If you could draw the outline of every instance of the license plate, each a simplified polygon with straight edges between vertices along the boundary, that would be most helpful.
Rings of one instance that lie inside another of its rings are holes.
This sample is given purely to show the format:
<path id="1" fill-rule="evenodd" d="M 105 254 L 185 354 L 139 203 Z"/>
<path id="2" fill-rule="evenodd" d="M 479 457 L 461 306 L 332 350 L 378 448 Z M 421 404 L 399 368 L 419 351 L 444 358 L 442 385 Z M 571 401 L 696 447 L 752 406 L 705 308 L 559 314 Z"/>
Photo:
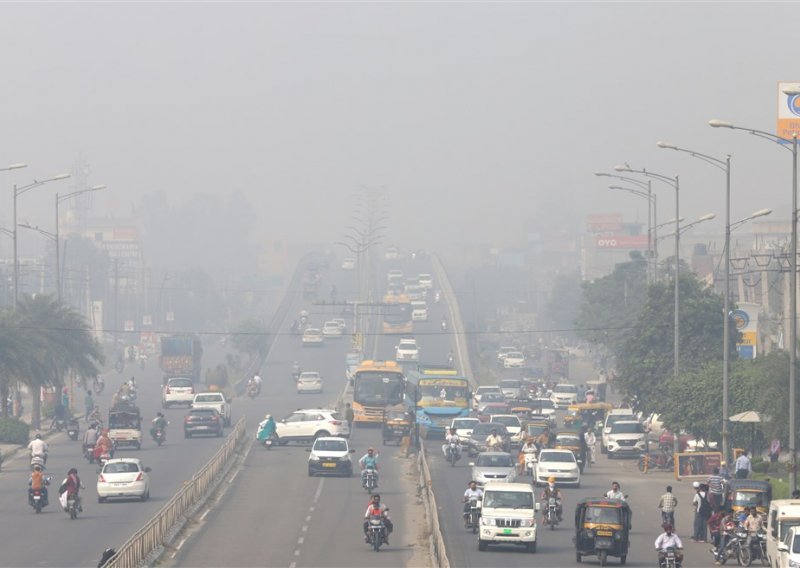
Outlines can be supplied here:
<path id="1" fill-rule="evenodd" d="M 503 529 L 502 534 L 506 535 L 510 535 L 514 533 L 513 532 L 512 529 L 506 528 L 507 529 Z"/>
<path id="2" fill-rule="evenodd" d="M 322 463 L 323 467 L 330 468 L 335 468 L 336 466 L 336 464 L 334 463 Z"/>
<path id="3" fill-rule="evenodd" d="M 595 533 L 599 536 L 613 536 L 613 532 L 609 531 L 598 531 Z"/>
<path id="4" fill-rule="evenodd" d="M 209 428 L 208 426 L 200 425 L 201 426 L 196 426 L 196 429 L 203 430 L 207 430 Z"/>
<path id="5" fill-rule="evenodd" d="M 39 495 L 34 495 L 33 498 L 35 500 L 40 500 L 41 498 L 41 496 Z"/>

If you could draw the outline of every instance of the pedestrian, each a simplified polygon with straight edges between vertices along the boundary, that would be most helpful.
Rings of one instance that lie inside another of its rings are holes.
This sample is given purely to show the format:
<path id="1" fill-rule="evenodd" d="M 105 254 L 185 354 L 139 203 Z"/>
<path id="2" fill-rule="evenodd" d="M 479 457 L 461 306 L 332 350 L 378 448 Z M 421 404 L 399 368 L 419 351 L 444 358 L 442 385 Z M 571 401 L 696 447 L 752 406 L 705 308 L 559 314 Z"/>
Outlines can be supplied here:
<path id="1" fill-rule="evenodd" d="M 693 486 L 696 492 L 693 499 L 694 519 L 694 532 L 692 540 L 696 542 L 707 542 L 707 522 L 711 514 L 711 507 L 707 497 L 707 486 L 694 481 Z"/>
<path id="2" fill-rule="evenodd" d="M 781 452 L 781 446 L 780 439 L 774 438 L 770 444 L 770 449 L 769 453 L 770 463 L 777 463 Z"/>
<path id="3" fill-rule="evenodd" d="M 93 398 L 91 388 L 86 393 L 84 401 L 85 407 L 85 420 L 88 422 L 90 416 L 94 409 L 95 403 Z"/>
<path id="4" fill-rule="evenodd" d="M 720 474 L 720 471 L 718 467 L 714 467 L 713 470 L 712 475 L 708 477 L 707 483 L 709 490 L 708 497 L 713 511 L 717 511 L 723 506 L 724 497 L 725 481 Z"/>
<path id="5" fill-rule="evenodd" d="M 596 436 L 593 429 L 588 429 L 584 436 L 584 439 L 589 451 L 590 460 L 590 464 L 595 464 L 596 454 Z"/>
<path id="6" fill-rule="evenodd" d="M 728 469 L 727 463 L 724 459 L 720 463 L 720 475 L 726 482 L 732 478 Z"/>
<path id="7" fill-rule="evenodd" d="M 67 387 L 66 386 L 62 388 L 61 399 L 61 403 L 65 410 L 69 410 L 69 391 Z"/>
<path id="8" fill-rule="evenodd" d="M 669 484 L 666 488 L 666 493 L 661 496 L 659 502 L 658 507 L 661 511 L 662 525 L 666 523 L 675 526 L 675 511 L 678 501 L 672 492 L 673 488 Z"/>
<path id="9" fill-rule="evenodd" d="M 749 477 L 752 471 L 752 466 L 751 461 L 746 450 L 743 450 L 740 456 L 736 460 L 734 465 L 735 477 L 738 479 L 745 479 Z"/>
<path id="10" fill-rule="evenodd" d="M 352 431 L 352 426 L 354 418 L 354 412 L 352 408 L 351 403 L 347 402 L 345 408 L 345 418 L 348 424 L 348 429 Z"/>

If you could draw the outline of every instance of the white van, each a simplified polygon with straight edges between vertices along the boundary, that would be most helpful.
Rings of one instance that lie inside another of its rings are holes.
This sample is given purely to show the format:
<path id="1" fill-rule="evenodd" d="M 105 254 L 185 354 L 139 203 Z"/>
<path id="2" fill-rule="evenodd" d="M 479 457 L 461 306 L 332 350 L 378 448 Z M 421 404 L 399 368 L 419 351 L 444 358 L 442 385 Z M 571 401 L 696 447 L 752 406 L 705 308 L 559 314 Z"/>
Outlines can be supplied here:
<path id="1" fill-rule="evenodd" d="M 782 567 L 781 560 L 778 544 L 784 541 L 790 528 L 800 526 L 800 500 L 794 499 L 783 499 L 779 500 L 773 500 L 770 504 L 767 519 L 767 554 L 769 561 L 769 565 L 773 567 Z"/>
<path id="2" fill-rule="evenodd" d="M 484 487 L 480 521 L 479 541 L 478 546 L 480 551 L 485 551 L 489 544 L 514 544 L 526 546 L 528 552 L 536 552 L 537 540 L 536 512 L 540 509 L 533 486 L 528 483 L 487 482 Z"/>
<path id="3" fill-rule="evenodd" d="M 777 563 L 769 564 L 774 568 L 800 566 L 800 527 L 792 527 L 787 532 L 785 539 L 777 544 L 777 549 L 780 556 Z"/>

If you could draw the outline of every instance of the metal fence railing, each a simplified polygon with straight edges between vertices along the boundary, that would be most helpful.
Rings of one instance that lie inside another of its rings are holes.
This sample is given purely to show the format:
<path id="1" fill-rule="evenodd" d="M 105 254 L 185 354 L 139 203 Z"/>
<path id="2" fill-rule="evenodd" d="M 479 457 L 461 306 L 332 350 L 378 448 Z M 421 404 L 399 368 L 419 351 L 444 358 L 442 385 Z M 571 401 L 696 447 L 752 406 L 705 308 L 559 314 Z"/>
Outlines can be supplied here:
<path id="1" fill-rule="evenodd" d="M 245 420 L 243 416 L 236 424 L 223 445 L 205 466 L 195 474 L 159 512 L 130 538 L 117 552 L 113 558 L 105 564 L 105 568 L 134 568 L 143 564 L 149 556 L 160 547 L 168 544 L 169 538 L 174 529 L 194 507 L 209 495 L 209 490 L 229 463 L 245 435 Z"/>
<path id="2" fill-rule="evenodd" d="M 431 535 L 430 540 L 431 556 L 433 560 L 433 566 L 440 568 L 449 568 L 450 566 L 446 551 L 444 540 L 439 522 L 438 511 L 435 496 L 432 490 L 432 483 L 428 466 L 425 454 L 426 454 L 424 442 L 421 440 L 418 455 L 418 467 L 419 471 L 418 492 L 422 498 L 426 513 L 426 518 Z"/>

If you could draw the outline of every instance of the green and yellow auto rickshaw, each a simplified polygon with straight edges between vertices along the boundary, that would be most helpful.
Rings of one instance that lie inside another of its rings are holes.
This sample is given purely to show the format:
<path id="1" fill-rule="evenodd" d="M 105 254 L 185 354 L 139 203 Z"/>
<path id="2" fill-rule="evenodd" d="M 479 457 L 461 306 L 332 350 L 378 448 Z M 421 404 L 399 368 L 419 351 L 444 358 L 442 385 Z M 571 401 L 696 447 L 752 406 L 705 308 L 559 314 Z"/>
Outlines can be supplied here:
<path id="1" fill-rule="evenodd" d="M 577 504 L 575 512 L 575 526 L 576 534 L 574 540 L 576 548 L 576 561 L 580 563 L 583 556 L 597 556 L 601 566 L 606 566 L 608 556 L 619 557 L 621 565 L 625 565 L 630 544 L 629 535 L 631 528 L 631 510 L 624 500 L 601 498 L 587 498 L 582 500 Z"/>

